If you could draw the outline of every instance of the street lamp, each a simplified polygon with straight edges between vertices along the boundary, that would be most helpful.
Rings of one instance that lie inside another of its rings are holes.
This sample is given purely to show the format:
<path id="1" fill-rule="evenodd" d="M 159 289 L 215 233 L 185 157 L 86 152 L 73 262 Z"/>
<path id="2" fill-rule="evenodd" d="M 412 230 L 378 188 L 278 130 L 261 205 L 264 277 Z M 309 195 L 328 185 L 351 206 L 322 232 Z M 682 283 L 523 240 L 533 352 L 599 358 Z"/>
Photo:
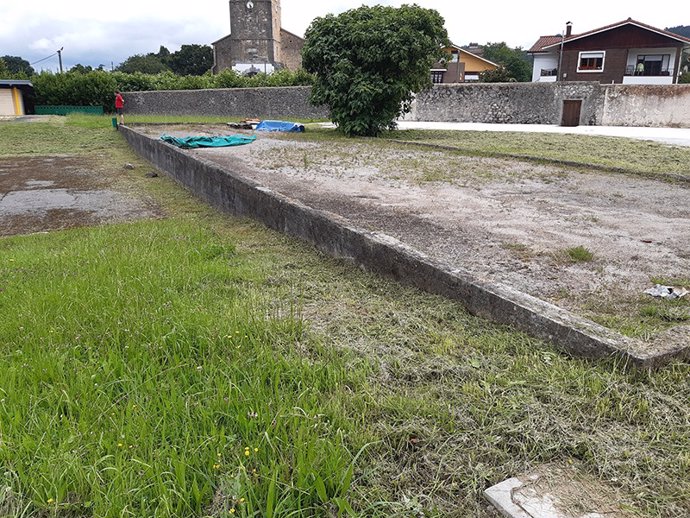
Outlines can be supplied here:
<path id="1" fill-rule="evenodd" d="M 61 47 L 57 52 L 59 60 L 59 63 L 60 73 L 63 73 L 62 54 L 64 47 Z"/>

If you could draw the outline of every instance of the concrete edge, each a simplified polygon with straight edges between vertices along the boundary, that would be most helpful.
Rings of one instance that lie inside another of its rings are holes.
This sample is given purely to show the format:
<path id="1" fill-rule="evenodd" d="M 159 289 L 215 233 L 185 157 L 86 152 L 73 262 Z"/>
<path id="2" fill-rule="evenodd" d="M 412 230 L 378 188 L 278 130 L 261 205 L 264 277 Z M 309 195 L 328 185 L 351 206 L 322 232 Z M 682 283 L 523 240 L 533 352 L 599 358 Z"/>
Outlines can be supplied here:
<path id="1" fill-rule="evenodd" d="M 520 507 L 514 503 L 512 498 L 514 490 L 522 487 L 523 483 L 519 478 L 511 478 L 501 483 L 489 488 L 484 491 L 484 495 L 487 501 L 495 507 L 501 514 L 507 518 L 535 518 L 526 512 Z"/>
<path id="2" fill-rule="evenodd" d="M 210 161 L 145 135 L 125 126 L 120 126 L 121 134 L 138 154 L 214 207 L 237 216 L 250 217 L 271 228 L 306 241 L 332 256 L 349 260 L 375 273 L 382 274 L 419 289 L 461 302 L 472 314 L 511 326 L 532 336 L 552 343 L 561 350 L 571 355 L 592 358 L 617 357 L 641 367 L 655 367 L 679 357 L 690 357 L 690 343 L 653 354 L 643 344 L 542 300 L 503 285 L 484 281 L 463 270 L 451 268 L 434 260 L 389 236 L 356 228 L 338 215 L 314 209 L 241 176 L 241 165 L 233 172 Z"/>

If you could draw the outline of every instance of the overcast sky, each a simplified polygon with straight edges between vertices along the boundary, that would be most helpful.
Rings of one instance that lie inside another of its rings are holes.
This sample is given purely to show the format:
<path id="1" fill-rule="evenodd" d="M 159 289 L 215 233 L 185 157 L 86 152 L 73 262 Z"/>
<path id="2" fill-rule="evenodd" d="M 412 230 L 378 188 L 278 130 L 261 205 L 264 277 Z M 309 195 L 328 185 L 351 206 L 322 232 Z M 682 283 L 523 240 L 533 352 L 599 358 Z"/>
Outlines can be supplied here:
<path id="1" fill-rule="evenodd" d="M 62 46 L 64 64 L 67 69 L 75 64 L 115 66 L 130 55 L 156 52 L 162 44 L 174 52 L 183 44 L 209 44 L 229 33 L 229 12 L 227 0 L 123 0 L 108 2 L 89 0 L 0 0 L 0 55 L 18 55 L 33 63 L 52 54 Z M 570 19 L 574 24 L 574 32 L 582 32 L 631 17 L 642 22 L 661 28 L 679 25 L 690 25 L 690 11 L 685 0 L 668 0 L 654 9 L 648 1 L 609 2 L 598 0 L 581 0 L 577 2 L 555 2 L 551 0 L 492 0 L 464 2 L 457 0 L 417 0 L 419 6 L 436 9 L 444 16 L 451 41 L 459 45 L 505 41 L 511 46 L 530 47 L 540 35 L 558 34 Z M 313 18 L 365 5 L 384 4 L 398 6 L 412 1 L 378 0 L 282 0 L 282 26 L 288 30 L 302 36 Z M 37 70 L 44 69 L 56 70 L 58 66 L 57 55 L 34 65 Z"/>

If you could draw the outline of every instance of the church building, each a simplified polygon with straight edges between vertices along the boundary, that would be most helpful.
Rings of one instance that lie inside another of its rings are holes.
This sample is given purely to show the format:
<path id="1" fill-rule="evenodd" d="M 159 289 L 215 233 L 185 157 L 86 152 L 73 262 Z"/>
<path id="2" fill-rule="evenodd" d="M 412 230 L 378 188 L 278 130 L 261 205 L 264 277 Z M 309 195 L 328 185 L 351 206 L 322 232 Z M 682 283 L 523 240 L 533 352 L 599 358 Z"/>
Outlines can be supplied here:
<path id="1" fill-rule="evenodd" d="M 304 43 L 304 39 L 281 28 L 281 13 L 280 0 L 230 0 L 230 34 L 212 44 L 214 55 L 213 73 L 217 74 L 229 68 L 243 74 L 270 73 L 281 69 L 298 70 L 302 65 L 301 53 Z"/>

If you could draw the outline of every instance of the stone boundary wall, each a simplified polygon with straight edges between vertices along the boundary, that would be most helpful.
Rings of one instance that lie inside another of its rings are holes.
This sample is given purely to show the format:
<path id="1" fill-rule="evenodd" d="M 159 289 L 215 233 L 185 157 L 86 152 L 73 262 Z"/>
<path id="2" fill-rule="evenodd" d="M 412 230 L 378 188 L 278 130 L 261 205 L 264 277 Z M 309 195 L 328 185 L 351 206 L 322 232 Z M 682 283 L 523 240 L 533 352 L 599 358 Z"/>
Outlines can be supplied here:
<path id="1" fill-rule="evenodd" d="M 563 100 L 572 99 L 583 99 L 581 125 L 596 125 L 601 118 L 603 105 L 601 89 L 599 83 L 578 83 L 489 83 L 438 85 L 431 89 L 417 95 L 413 107 L 413 112 L 404 119 L 418 121 L 528 124 L 561 124 Z"/>
<path id="2" fill-rule="evenodd" d="M 332 213 L 314 209 L 269 189 L 252 180 L 242 176 L 243 166 L 237 163 L 232 170 L 126 127 L 120 127 L 123 136 L 137 153 L 214 207 L 235 215 L 253 218 L 271 228 L 308 242 L 330 255 L 348 260 L 370 271 L 388 276 L 409 285 L 459 301 L 473 314 L 505 324 L 552 343 L 569 354 L 597 358 L 616 356 L 640 366 L 652 367 L 688 353 L 687 345 L 668 347 L 656 353 L 640 342 L 623 336 L 591 321 L 584 319 L 558 307 L 504 285 L 488 283 L 466 272 L 435 261 L 389 236 L 354 227 L 346 220 Z"/>
<path id="3" fill-rule="evenodd" d="M 412 112 L 404 119 L 416 121 L 533 124 L 561 124 L 564 100 L 582 100 L 580 125 L 675 127 L 690 127 L 690 85 L 602 85 L 596 82 L 565 82 L 561 83 L 500 83 L 439 85 L 418 95 L 414 103 Z"/>
<path id="4" fill-rule="evenodd" d="M 580 125 L 642 126 L 663 127 L 690 127 L 690 85 L 602 85 L 596 82 L 566 82 L 562 83 L 493 83 L 437 85 L 415 97 L 412 112 L 404 118 L 412 121 L 535 124 L 561 124 L 564 100 L 582 100 Z M 266 118 L 328 119 L 327 108 L 312 106 L 309 101 L 311 87 L 300 87 L 247 88 L 171 91 L 131 92 L 124 94 L 127 113 L 146 115 L 191 115 Z"/>
<path id="5" fill-rule="evenodd" d="M 653 86 L 649 85 L 606 85 L 605 92 L 602 121 L 602 125 L 613 126 L 649 126 L 690 127 L 690 84 L 684 85 Z"/>
<path id="6" fill-rule="evenodd" d="M 309 100 L 312 87 L 268 87 L 266 88 L 241 88 L 194 90 L 134 92 L 123 93 L 127 114 L 142 115 L 189 115 L 220 116 L 248 118 L 279 118 L 326 119 L 328 115 L 327 109 L 312 106 Z"/>

